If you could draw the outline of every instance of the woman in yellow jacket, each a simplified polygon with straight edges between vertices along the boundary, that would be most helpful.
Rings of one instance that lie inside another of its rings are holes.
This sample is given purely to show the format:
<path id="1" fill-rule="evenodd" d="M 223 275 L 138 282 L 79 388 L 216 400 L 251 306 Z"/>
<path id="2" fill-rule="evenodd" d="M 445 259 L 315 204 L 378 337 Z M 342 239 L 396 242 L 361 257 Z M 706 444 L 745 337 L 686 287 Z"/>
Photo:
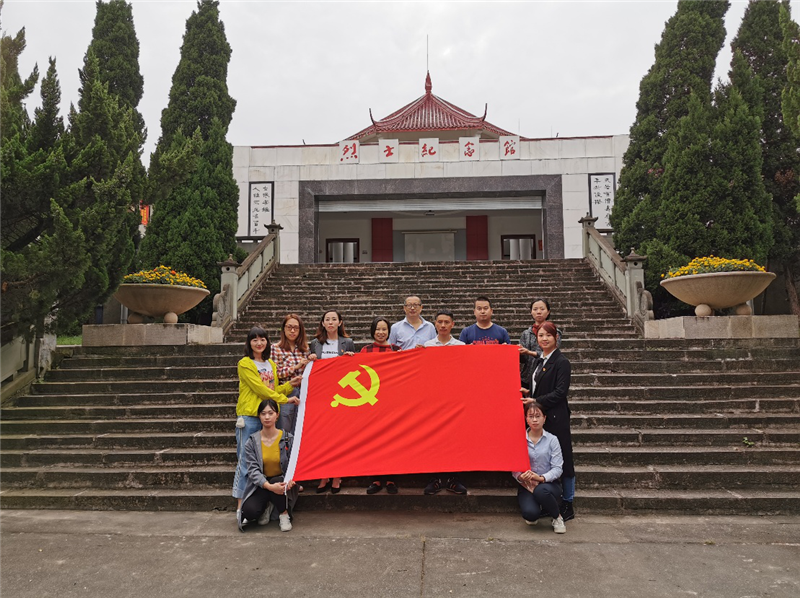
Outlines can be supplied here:
<path id="1" fill-rule="evenodd" d="M 293 403 L 298 404 L 300 400 L 296 397 L 290 398 L 286 396 L 301 384 L 302 376 L 296 376 L 287 383 L 278 386 L 277 366 L 270 358 L 270 343 L 265 330 L 259 327 L 253 327 L 248 334 L 245 346 L 245 356 L 238 362 L 239 394 L 236 411 L 237 415 L 236 430 L 237 452 L 238 462 L 234 478 L 232 496 L 238 500 L 237 509 L 237 519 L 241 518 L 241 504 L 244 497 L 247 479 L 245 459 L 243 454 L 246 441 L 254 433 L 260 430 L 262 426 L 257 414 L 259 403 L 265 399 L 273 399 L 279 404 Z"/>

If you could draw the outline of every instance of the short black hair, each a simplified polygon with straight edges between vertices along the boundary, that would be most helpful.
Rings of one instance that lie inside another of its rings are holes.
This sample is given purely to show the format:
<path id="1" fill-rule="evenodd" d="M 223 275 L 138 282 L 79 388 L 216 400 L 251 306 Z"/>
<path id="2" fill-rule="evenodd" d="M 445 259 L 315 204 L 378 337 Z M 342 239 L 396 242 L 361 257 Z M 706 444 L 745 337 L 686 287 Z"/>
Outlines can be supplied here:
<path id="1" fill-rule="evenodd" d="M 434 320 L 438 319 L 439 316 L 442 315 L 449 317 L 453 322 L 455 321 L 454 316 L 452 311 L 447 309 L 440 309 L 436 314 Z"/>
<path id="2" fill-rule="evenodd" d="M 537 401 L 526 404 L 524 410 L 526 418 L 528 414 L 533 408 L 539 409 L 546 418 L 546 411 L 543 405 Z"/>
<path id="3" fill-rule="evenodd" d="M 380 322 L 384 322 L 387 324 L 387 328 L 391 330 L 391 325 L 387 318 L 380 316 L 374 318 L 370 326 L 370 334 L 373 339 L 375 338 L 375 334 L 376 332 L 377 326 Z"/>
<path id="4" fill-rule="evenodd" d="M 489 303 L 490 308 L 492 307 L 491 302 L 488 297 L 484 296 L 479 296 L 475 299 L 475 303 L 477 303 L 479 301 L 484 301 L 488 303 Z"/>
<path id="5" fill-rule="evenodd" d="M 266 347 L 262 354 L 262 359 L 269 359 L 271 354 L 271 344 L 269 341 L 268 335 L 264 329 L 258 326 L 253 326 L 248 334 L 245 346 L 245 355 L 254 360 L 254 354 L 251 346 L 251 342 L 254 338 L 261 337 L 266 339 L 267 343 Z"/>
<path id="6" fill-rule="evenodd" d="M 280 414 L 280 409 L 278 403 L 273 399 L 263 399 L 259 404 L 257 410 L 257 414 L 258 416 L 268 407 L 272 409 L 274 413 Z"/>
<path id="7" fill-rule="evenodd" d="M 547 299 L 539 297 L 538 297 L 536 298 L 535 298 L 531 301 L 529 306 L 529 310 L 532 310 L 533 305 L 537 302 L 543 302 L 545 305 L 549 313 L 551 310 L 550 304 Z M 550 315 L 548 312 L 548 315 L 546 319 L 549 319 Z"/>

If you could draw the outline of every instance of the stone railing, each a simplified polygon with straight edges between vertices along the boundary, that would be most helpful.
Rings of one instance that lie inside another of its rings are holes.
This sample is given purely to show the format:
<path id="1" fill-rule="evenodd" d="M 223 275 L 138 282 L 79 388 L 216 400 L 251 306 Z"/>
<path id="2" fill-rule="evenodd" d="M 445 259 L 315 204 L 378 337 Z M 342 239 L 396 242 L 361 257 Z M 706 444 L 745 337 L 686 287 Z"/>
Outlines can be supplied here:
<path id="1" fill-rule="evenodd" d="M 623 258 L 618 255 L 609 239 L 598 232 L 594 225 L 598 218 L 587 215 L 579 221 L 583 226 L 583 255 L 606 284 L 625 310 L 626 314 L 640 331 L 644 331 L 644 322 L 654 319 L 652 295 L 644 288 L 644 263 L 648 257 L 636 254 L 633 248 L 628 256 Z"/>
<path id="2" fill-rule="evenodd" d="M 274 223 L 267 226 L 269 233 L 240 265 L 230 255 L 228 260 L 217 264 L 221 269 L 221 277 L 220 292 L 213 299 L 212 327 L 220 327 L 225 334 L 238 319 L 239 310 L 244 307 L 266 277 L 278 266 L 280 258 L 280 242 L 279 231 L 283 228 L 279 225 Z"/>
<path id="3" fill-rule="evenodd" d="M 23 337 L 14 338 L 2 345 L 0 349 L 0 364 L 2 387 L 0 394 L 0 402 L 4 402 L 23 391 L 50 369 L 56 347 L 56 338 L 54 334 L 47 333 L 40 337 L 27 339 Z"/>

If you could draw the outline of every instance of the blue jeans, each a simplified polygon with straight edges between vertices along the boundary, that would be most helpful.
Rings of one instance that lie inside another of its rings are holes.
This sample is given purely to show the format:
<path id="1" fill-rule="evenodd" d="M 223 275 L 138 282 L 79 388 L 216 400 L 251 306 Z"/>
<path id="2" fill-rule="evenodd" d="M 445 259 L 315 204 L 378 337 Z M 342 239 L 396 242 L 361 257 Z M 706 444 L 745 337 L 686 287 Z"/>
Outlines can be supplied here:
<path id="1" fill-rule="evenodd" d="M 244 498 L 247 476 L 247 469 L 244 457 L 244 446 L 248 438 L 254 433 L 261 430 L 262 426 L 259 418 L 252 416 L 242 416 L 246 425 L 242 428 L 235 428 L 237 447 L 237 454 L 238 462 L 233 483 L 232 496 L 237 499 Z"/>
<path id="2" fill-rule="evenodd" d="M 277 428 L 281 429 L 294 435 L 296 425 L 298 405 L 287 403 L 280 405 L 280 413 L 277 422 Z M 299 396 L 299 388 L 296 388 L 287 396 L 291 398 Z"/>
<path id="3" fill-rule="evenodd" d="M 559 517 L 559 511 L 561 492 L 561 486 L 556 482 L 545 482 L 537 485 L 532 493 L 522 486 L 518 487 L 518 502 L 522 516 L 525 520 L 533 522 L 545 515 L 549 516 L 555 519 Z"/>
<path id="4" fill-rule="evenodd" d="M 571 477 L 562 477 L 561 481 L 563 485 L 563 500 L 567 502 L 571 502 L 574 500 L 575 488 L 575 476 Z"/>

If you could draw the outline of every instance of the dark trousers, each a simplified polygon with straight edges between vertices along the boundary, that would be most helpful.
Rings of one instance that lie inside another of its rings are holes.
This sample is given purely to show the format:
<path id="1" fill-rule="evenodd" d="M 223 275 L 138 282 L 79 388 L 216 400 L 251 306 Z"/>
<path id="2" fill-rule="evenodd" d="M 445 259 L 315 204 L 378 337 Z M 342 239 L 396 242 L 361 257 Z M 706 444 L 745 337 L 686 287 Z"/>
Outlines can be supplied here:
<path id="1" fill-rule="evenodd" d="M 555 519 L 559 517 L 559 509 L 562 492 L 560 484 L 556 482 L 545 482 L 537 485 L 532 493 L 520 485 L 518 489 L 518 501 L 521 511 L 522 517 L 528 521 L 536 521 L 544 515 L 550 516 Z"/>
<path id="2" fill-rule="evenodd" d="M 254 493 L 247 498 L 243 503 L 241 507 L 243 519 L 254 520 L 261 516 L 267 508 L 268 503 L 272 503 L 277 513 L 282 513 L 287 510 L 287 497 L 282 494 L 277 494 L 263 488 L 257 488 Z"/>

